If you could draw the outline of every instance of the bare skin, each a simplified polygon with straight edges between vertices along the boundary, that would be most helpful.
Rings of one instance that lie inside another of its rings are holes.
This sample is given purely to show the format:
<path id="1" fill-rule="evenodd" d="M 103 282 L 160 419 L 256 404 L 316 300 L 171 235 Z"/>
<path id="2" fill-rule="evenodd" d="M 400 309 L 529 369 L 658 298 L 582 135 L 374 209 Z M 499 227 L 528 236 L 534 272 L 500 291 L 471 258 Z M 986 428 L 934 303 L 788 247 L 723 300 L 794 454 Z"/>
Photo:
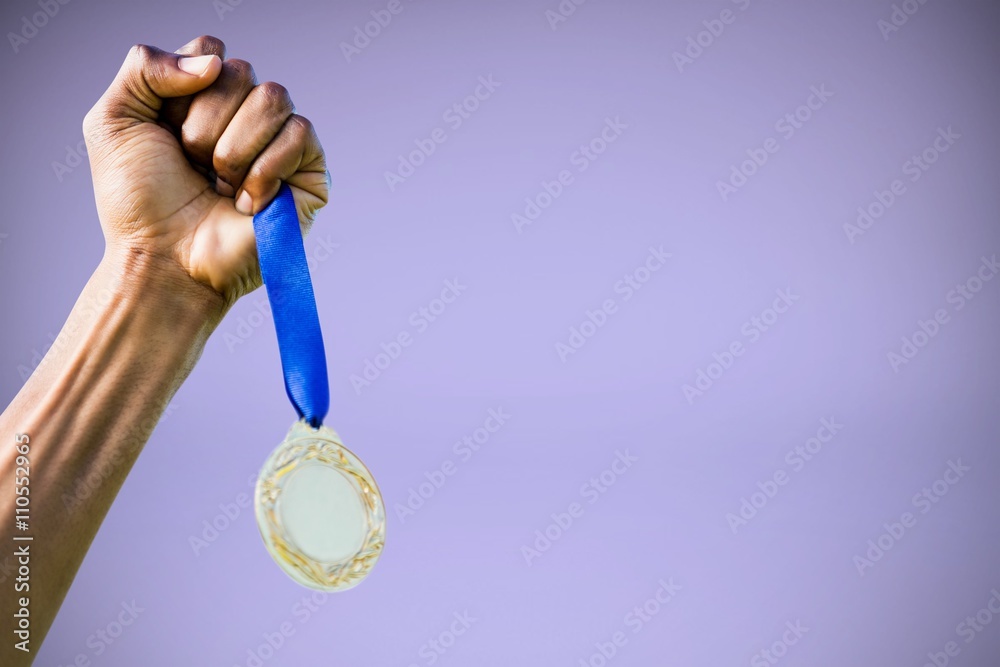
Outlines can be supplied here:
<path id="1" fill-rule="evenodd" d="M 251 217 L 268 204 L 284 181 L 291 186 L 304 232 L 328 200 L 329 180 L 324 154 L 310 122 L 295 113 L 286 89 L 274 83 L 258 84 L 248 62 L 227 59 L 221 40 L 201 36 L 173 54 L 144 46 L 133 47 L 113 83 L 84 119 L 84 131 L 93 177 L 98 212 L 106 242 L 105 253 L 48 354 L 0 418 L 0 565 L 19 548 L 28 548 L 29 579 L 17 572 L 22 556 L 11 556 L 14 566 L 0 595 L 4 631 L 0 647 L 0 664 L 12 667 L 31 664 L 106 513 L 167 404 L 195 365 L 207 340 L 233 303 L 261 285 Z M 15 512 L 18 494 L 29 497 L 29 530 L 17 530 Z M 27 599 L 31 635 L 25 645 L 17 634 L 22 598 Z M 14 541 L 30 534 L 32 541 Z"/>

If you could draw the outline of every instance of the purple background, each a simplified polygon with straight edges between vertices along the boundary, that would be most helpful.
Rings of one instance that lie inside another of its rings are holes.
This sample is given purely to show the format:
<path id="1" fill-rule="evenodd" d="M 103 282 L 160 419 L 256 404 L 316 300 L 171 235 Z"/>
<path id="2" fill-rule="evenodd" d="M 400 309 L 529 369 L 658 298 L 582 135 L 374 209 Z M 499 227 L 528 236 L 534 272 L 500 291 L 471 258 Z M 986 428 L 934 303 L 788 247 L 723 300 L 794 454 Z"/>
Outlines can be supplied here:
<path id="1" fill-rule="evenodd" d="M 999 8 L 993 1 L 929 1 L 885 40 L 878 24 L 894 11 L 889 1 L 708 3 L 591 0 L 553 31 L 545 15 L 558 0 L 469 2 L 414 0 L 350 63 L 339 48 L 387 2 L 243 1 L 222 15 L 210 0 L 75 1 L 63 6 L 17 53 L 5 38 L 2 184 L 6 212 L 0 231 L 3 337 L 0 353 L 0 402 L 7 403 L 64 319 L 103 251 L 88 169 L 55 170 L 81 138 L 80 122 L 136 41 L 173 49 L 202 33 L 218 35 L 264 79 L 287 84 L 300 112 L 313 120 L 329 154 L 335 194 L 305 246 L 313 259 L 327 257 L 319 241 L 339 247 L 313 271 L 329 354 L 333 425 L 378 478 L 389 512 L 387 549 L 370 579 L 351 592 L 330 597 L 304 620 L 299 601 L 310 595 L 273 565 L 247 509 L 196 555 L 190 541 L 237 499 L 294 417 L 283 391 L 272 325 L 256 311 L 262 290 L 234 307 L 142 455 L 91 549 L 35 664 L 64 666 L 82 654 L 94 665 L 239 665 L 286 621 L 295 631 L 263 665 L 429 665 L 429 645 L 465 610 L 477 621 L 434 664 L 602 665 L 595 644 L 626 635 L 610 665 L 769 665 L 754 654 L 780 640 L 788 621 L 809 629 L 780 661 L 788 665 L 922 665 L 951 640 L 961 649 L 951 664 L 979 666 L 1000 662 L 1000 617 L 970 635 L 959 627 L 1000 589 L 997 333 L 1000 280 L 989 281 L 960 311 L 947 295 L 999 250 L 997 87 Z M 406 182 L 390 192 L 383 174 L 439 126 L 449 137 Z M 781 148 L 726 202 L 715 184 L 771 136 Z M 510 218 L 565 168 L 575 179 L 535 223 L 517 232 Z M 619 308 L 579 352 L 561 361 L 556 345 L 609 297 Z M 843 229 L 896 178 L 907 188 L 878 221 L 852 243 Z M 349 381 L 402 330 L 415 340 L 371 385 L 356 392 Z M 607 117 L 619 117 L 628 129 L 582 174 L 570 160 L 575 150 L 598 135 Z M 894 370 L 886 357 L 942 307 L 950 318 L 912 360 Z M 629 302 L 613 286 L 660 245 L 673 256 Z M 682 389 L 737 339 L 746 350 L 701 397 L 688 401 Z M 501 407 L 511 418 L 469 461 L 457 457 L 452 445 Z M 575 501 L 585 512 L 529 566 L 521 550 Z M 907 510 L 917 519 L 883 557 L 860 575 L 855 559 Z M 736 19 L 681 72 L 673 56 L 726 8 Z M 735 534 L 727 517 L 779 470 L 788 482 Z M 405 522 L 394 508 L 449 459 L 458 470 Z M 902 166 L 950 125 L 960 138 L 914 183 Z M 409 319 L 456 277 L 468 290 L 421 334 Z M 788 287 L 800 300 L 754 343 L 740 330 Z M 441 117 L 490 74 L 502 85 L 456 130 Z M 774 126 L 822 84 L 834 95 L 788 140 Z M 592 505 L 580 488 L 612 463 L 618 449 L 639 459 Z M 958 460 L 970 470 L 924 515 L 912 499 Z M 844 426 L 800 471 L 784 458 L 816 433 L 824 417 Z M 672 578 L 682 589 L 635 633 L 625 616 Z M 133 600 L 144 611 L 110 646 L 88 639 Z M 21 0 L 4 4 L 0 28 L 16 32 L 39 5 Z"/>

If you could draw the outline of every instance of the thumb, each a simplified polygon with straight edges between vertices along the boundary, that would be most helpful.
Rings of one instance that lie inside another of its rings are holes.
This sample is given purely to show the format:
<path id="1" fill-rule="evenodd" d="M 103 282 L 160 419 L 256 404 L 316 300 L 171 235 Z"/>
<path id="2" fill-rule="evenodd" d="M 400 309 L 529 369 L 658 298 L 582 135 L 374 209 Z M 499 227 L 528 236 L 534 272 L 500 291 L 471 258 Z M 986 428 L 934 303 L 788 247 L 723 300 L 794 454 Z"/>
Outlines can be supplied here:
<path id="1" fill-rule="evenodd" d="M 131 49 L 115 79 L 98 104 L 105 119 L 156 121 L 164 99 L 194 94 L 206 88 L 214 82 L 220 73 L 222 65 L 220 58 L 215 55 L 187 57 L 144 45 L 137 45 Z"/>

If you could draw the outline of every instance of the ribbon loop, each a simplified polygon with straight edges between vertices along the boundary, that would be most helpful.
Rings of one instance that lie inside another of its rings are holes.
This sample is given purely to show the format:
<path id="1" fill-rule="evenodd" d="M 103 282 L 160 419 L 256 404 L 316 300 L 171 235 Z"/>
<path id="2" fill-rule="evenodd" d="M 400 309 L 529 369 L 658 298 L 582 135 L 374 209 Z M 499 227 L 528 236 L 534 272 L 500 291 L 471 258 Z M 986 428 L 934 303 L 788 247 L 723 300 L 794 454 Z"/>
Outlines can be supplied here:
<path id="1" fill-rule="evenodd" d="M 307 263 L 301 230 L 293 195 L 289 186 L 283 182 L 279 193 L 267 207 L 254 216 L 253 221 L 261 273 L 271 307 L 279 348 L 286 391 L 299 416 L 316 429 L 321 426 L 329 408 L 329 387 L 325 351 L 312 283 Z"/>

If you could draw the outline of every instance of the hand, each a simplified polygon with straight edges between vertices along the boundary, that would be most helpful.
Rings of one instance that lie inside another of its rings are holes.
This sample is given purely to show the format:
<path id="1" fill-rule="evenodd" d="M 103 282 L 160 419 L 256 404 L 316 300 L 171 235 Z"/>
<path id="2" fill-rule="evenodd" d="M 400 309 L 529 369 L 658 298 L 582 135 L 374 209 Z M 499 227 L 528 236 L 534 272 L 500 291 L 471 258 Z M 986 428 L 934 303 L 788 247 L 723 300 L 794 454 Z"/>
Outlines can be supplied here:
<path id="1" fill-rule="evenodd" d="M 98 210 L 110 257 L 138 257 L 157 265 L 157 282 L 193 282 L 211 291 L 223 310 L 261 284 L 251 215 L 263 209 L 277 193 L 282 180 L 290 185 L 304 234 L 311 225 L 318 210 L 328 202 L 329 178 L 323 150 L 310 121 L 296 114 L 287 90 L 273 81 L 258 85 L 251 65 L 243 60 L 225 59 L 225 44 L 213 37 L 199 37 L 172 54 L 147 46 L 133 47 L 113 83 L 84 119 L 84 133 L 91 165 Z"/>

